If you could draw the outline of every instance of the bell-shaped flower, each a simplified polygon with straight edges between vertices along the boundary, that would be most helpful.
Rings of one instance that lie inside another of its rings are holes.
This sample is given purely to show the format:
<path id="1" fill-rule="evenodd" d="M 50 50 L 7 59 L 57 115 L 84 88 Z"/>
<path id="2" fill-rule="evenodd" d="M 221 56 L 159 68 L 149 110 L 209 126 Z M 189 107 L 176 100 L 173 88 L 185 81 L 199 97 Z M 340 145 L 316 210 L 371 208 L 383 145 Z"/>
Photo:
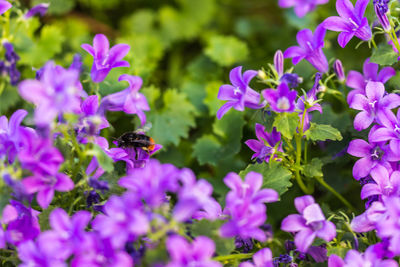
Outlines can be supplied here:
<path id="1" fill-rule="evenodd" d="M 36 15 L 37 14 L 41 15 L 39 16 L 44 16 L 47 11 L 49 7 L 49 3 L 41 3 L 37 5 L 36 5 L 29 10 L 25 15 L 24 18 L 27 19 Z"/>
<path id="2" fill-rule="evenodd" d="M 363 232 L 368 232 L 374 230 L 377 222 L 385 218 L 386 218 L 386 214 L 387 210 L 383 202 L 379 201 L 374 201 L 371 205 L 365 212 L 357 216 L 352 220 L 351 225 L 350 225 L 353 231 L 362 233 Z"/>
<path id="3" fill-rule="evenodd" d="M 204 236 L 198 236 L 191 244 L 183 237 L 177 235 L 173 235 L 167 238 L 166 247 L 168 252 L 170 256 L 170 263 L 167 264 L 166 267 L 175 267 L 196 266 L 219 267 L 223 265 L 216 261 L 213 261 L 212 258 L 215 252 L 215 245 L 213 241 L 209 238 Z"/>
<path id="4" fill-rule="evenodd" d="M 258 109 L 263 107 L 263 104 L 259 104 L 260 98 L 260 94 L 249 87 L 250 81 L 257 75 L 257 71 L 251 70 L 245 71 L 242 76 L 242 66 L 238 66 L 230 71 L 230 80 L 232 85 L 225 84 L 220 87 L 218 94 L 218 99 L 228 101 L 218 110 L 217 114 L 217 118 L 221 119 L 226 112 L 233 107 L 235 109 L 239 111 L 244 111 L 244 108 L 247 107 L 254 109 Z"/>
<path id="5" fill-rule="evenodd" d="M 272 253 L 270 249 L 268 248 L 264 248 L 260 250 L 253 255 L 253 263 L 248 262 L 244 262 L 239 265 L 239 267 L 272 267 L 274 266 L 273 262 Z"/>
<path id="6" fill-rule="evenodd" d="M 115 93 L 107 96 L 102 100 L 101 108 L 112 111 L 123 111 L 128 114 L 137 114 L 143 126 L 146 122 L 146 117 L 144 111 L 149 111 L 150 109 L 146 98 L 143 94 L 139 93 L 141 87 L 143 82 L 141 78 L 137 76 L 133 76 L 125 74 L 119 77 L 119 81 L 126 81 L 129 83 L 129 87 L 120 92 Z"/>
<path id="7" fill-rule="evenodd" d="M 304 29 L 298 32 L 296 36 L 297 41 L 300 46 L 293 46 L 288 48 L 284 53 L 284 58 L 292 58 L 293 65 L 297 65 L 301 60 L 305 59 L 311 63 L 317 70 L 323 73 L 327 72 L 329 69 L 329 65 L 325 55 L 322 50 L 324 46 L 324 40 L 326 29 L 320 25 L 315 29 L 314 35 L 310 29 Z"/>
<path id="8" fill-rule="evenodd" d="M 375 82 L 369 81 L 366 86 L 365 91 L 365 95 L 361 94 L 357 94 L 352 98 L 352 102 L 350 103 L 350 107 L 357 110 L 360 110 L 361 112 L 357 114 L 354 120 L 354 128 L 359 131 L 363 130 L 367 128 L 375 121 L 380 123 L 380 118 L 384 117 L 388 110 L 398 107 L 400 104 L 400 96 L 396 94 L 390 93 L 385 95 L 385 88 L 383 83 L 379 82 Z"/>
<path id="9" fill-rule="evenodd" d="M 316 0 L 312 1 L 304 0 L 279 0 L 278 5 L 282 8 L 287 8 L 294 7 L 294 11 L 297 16 L 301 18 L 305 16 L 308 13 L 312 11 L 316 8 L 317 5 L 320 5 L 325 4 L 329 2 L 329 0 Z"/>
<path id="10" fill-rule="evenodd" d="M 262 94 L 270 106 L 272 110 L 279 113 L 282 112 L 293 112 L 295 108 L 295 101 L 297 94 L 298 93 L 294 90 L 290 90 L 288 85 L 287 84 L 283 82 L 278 86 L 276 90 L 274 89 L 266 89 L 262 91 Z"/>
<path id="11" fill-rule="evenodd" d="M 374 195 L 390 197 L 388 196 L 400 196 L 400 171 L 394 171 L 390 173 L 386 168 L 379 168 L 371 172 L 372 177 L 376 183 L 368 183 L 363 186 L 361 192 L 361 199 L 364 199 Z"/>
<path id="12" fill-rule="evenodd" d="M 102 82 L 113 68 L 120 67 L 128 67 L 131 65 L 126 61 L 122 60 L 130 50 L 130 46 L 126 44 L 118 44 L 114 46 L 110 49 L 109 41 L 105 35 L 101 34 L 97 34 L 93 40 L 93 46 L 86 44 L 82 44 L 81 47 L 91 55 L 93 56 L 94 60 L 91 71 L 91 76 L 92 80 L 96 83 Z"/>
<path id="13" fill-rule="evenodd" d="M 386 112 L 379 114 L 379 120 L 382 126 L 375 131 L 371 135 L 371 141 L 376 142 L 383 142 L 390 141 L 390 146 L 391 150 L 400 156 L 400 111 L 397 111 L 397 116 L 394 115 L 392 111 L 386 109 Z M 392 104 L 398 106 L 399 104 L 397 99 L 397 103 Z"/>
<path id="14" fill-rule="evenodd" d="M 294 240 L 296 246 L 300 252 L 306 253 L 309 248 L 316 237 L 323 239 L 328 242 L 332 240 L 336 235 L 336 226 L 331 222 L 326 220 L 319 205 L 315 202 L 313 197 L 309 195 L 295 198 L 295 207 L 300 214 L 292 214 L 287 216 L 282 222 L 281 229 L 287 232 L 296 233 Z"/>
<path id="15" fill-rule="evenodd" d="M 258 163 L 262 163 L 264 161 L 268 162 L 271 155 L 278 151 L 283 152 L 282 147 L 282 142 L 276 147 L 277 143 L 281 141 L 281 135 L 274 127 L 270 134 L 265 130 L 265 126 L 257 123 L 256 122 L 255 131 L 257 139 L 251 139 L 246 141 L 245 143 L 249 148 L 255 152 L 252 157 L 252 159 L 256 159 Z"/>
<path id="16" fill-rule="evenodd" d="M 329 257 L 328 263 L 328 267 L 362 267 L 366 266 L 381 267 L 399 267 L 395 260 L 391 259 L 382 259 L 381 255 L 376 254 L 372 246 L 370 246 L 363 254 L 355 250 L 350 250 L 348 251 L 344 260 L 337 255 L 333 254 Z"/>
<path id="17" fill-rule="evenodd" d="M 357 0 L 355 7 L 353 5 L 350 0 L 336 0 L 336 9 L 339 15 L 340 16 L 333 16 L 326 19 L 321 25 L 327 29 L 334 31 L 341 32 L 338 37 L 338 42 L 340 46 L 344 48 L 351 39 L 355 36 L 363 41 L 367 41 L 371 39 L 372 35 L 371 29 L 370 29 L 367 18 L 364 15 L 366 8 L 368 4 L 369 0 Z"/>
<path id="18" fill-rule="evenodd" d="M 354 89 L 349 92 L 347 97 L 347 101 L 350 105 L 355 94 L 361 94 L 365 95 L 365 87 L 369 81 L 380 82 L 384 84 L 391 78 L 395 76 L 396 72 L 394 68 L 390 67 L 384 67 L 379 72 L 379 65 L 375 63 L 370 62 L 369 57 L 364 61 L 363 68 L 363 74 L 357 71 L 351 70 L 348 74 L 346 82 L 346 85 Z"/>
<path id="19" fill-rule="evenodd" d="M 12 6 L 12 4 L 5 0 L 0 0 L 0 15 L 1 15 L 11 8 Z"/>

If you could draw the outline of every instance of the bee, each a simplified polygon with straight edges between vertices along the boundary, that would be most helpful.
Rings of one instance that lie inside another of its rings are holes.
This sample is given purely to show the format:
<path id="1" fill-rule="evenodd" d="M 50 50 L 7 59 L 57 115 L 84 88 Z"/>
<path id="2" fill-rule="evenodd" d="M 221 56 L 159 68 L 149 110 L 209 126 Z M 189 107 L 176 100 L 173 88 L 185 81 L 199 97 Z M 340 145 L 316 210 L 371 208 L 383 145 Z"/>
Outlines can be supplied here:
<path id="1" fill-rule="evenodd" d="M 145 151 L 149 153 L 153 151 L 155 148 L 155 142 L 153 138 L 148 136 L 144 132 L 146 131 L 143 129 L 137 129 L 139 130 L 124 133 L 117 139 L 116 140 L 119 148 L 140 148 Z"/>

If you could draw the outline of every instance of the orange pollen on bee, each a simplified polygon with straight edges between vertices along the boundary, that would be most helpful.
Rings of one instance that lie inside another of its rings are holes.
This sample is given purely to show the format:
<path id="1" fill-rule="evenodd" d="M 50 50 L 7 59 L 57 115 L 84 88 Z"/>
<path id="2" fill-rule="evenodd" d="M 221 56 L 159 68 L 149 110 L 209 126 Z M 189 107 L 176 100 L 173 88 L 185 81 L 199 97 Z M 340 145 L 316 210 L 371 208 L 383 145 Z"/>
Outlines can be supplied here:
<path id="1" fill-rule="evenodd" d="M 153 151 L 155 148 L 155 143 L 154 139 L 150 137 L 150 145 L 148 146 L 148 150 L 151 151 Z"/>

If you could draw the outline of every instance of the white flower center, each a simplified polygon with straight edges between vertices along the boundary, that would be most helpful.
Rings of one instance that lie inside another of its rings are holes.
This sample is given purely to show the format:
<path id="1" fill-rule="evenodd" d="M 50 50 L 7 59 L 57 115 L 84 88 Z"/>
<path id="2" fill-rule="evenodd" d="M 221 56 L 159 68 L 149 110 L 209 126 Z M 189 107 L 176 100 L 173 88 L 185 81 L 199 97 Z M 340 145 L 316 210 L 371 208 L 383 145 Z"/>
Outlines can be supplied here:
<path id="1" fill-rule="evenodd" d="M 288 110 L 290 108 L 290 104 L 288 98 L 286 97 L 282 97 L 278 99 L 277 103 L 277 107 L 282 110 Z"/>

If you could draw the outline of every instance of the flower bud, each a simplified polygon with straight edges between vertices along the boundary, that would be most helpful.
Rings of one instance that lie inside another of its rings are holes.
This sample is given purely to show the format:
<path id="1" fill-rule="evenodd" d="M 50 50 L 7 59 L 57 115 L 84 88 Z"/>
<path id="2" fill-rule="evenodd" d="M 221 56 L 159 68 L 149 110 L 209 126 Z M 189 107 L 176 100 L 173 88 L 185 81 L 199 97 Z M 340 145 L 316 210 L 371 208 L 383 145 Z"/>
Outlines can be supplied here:
<path id="1" fill-rule="evenodd" d="M 391 26 L 387 16 L 383 9 L 378 5 L 376 5 L 378 4 L 374 5 L 375 12 L 377 16 L 379 21 L 383 28 L 385 32 L 390 32 L 391 30 Z"/>
<path id="2" fill-rule="evenodd" d="M 261 70 L 259 70 L 257 75 L 258 75 L 259 78 L 263 80 L 267 79 L 267 75 L 266 75 L 265 71 Z"/>
<path id="3" fill-rule="evenodd" d="M 279 77 L 281 77 L 283 75 L 284 67 L 284 58 L 283 54 L 281 50 L 277 50 L 274 56 L 274 65 L 275 69 L 277 72 Z"/>
<path id="4" fill-rule="evenodd" d="M 341 82 L 345 81 L 346 77 L 345 76 L 344 69 L 342 63 L 338 58 L 334 63 L 333 68 L 335 73 L 338 78 L 339 81 Z"/>

